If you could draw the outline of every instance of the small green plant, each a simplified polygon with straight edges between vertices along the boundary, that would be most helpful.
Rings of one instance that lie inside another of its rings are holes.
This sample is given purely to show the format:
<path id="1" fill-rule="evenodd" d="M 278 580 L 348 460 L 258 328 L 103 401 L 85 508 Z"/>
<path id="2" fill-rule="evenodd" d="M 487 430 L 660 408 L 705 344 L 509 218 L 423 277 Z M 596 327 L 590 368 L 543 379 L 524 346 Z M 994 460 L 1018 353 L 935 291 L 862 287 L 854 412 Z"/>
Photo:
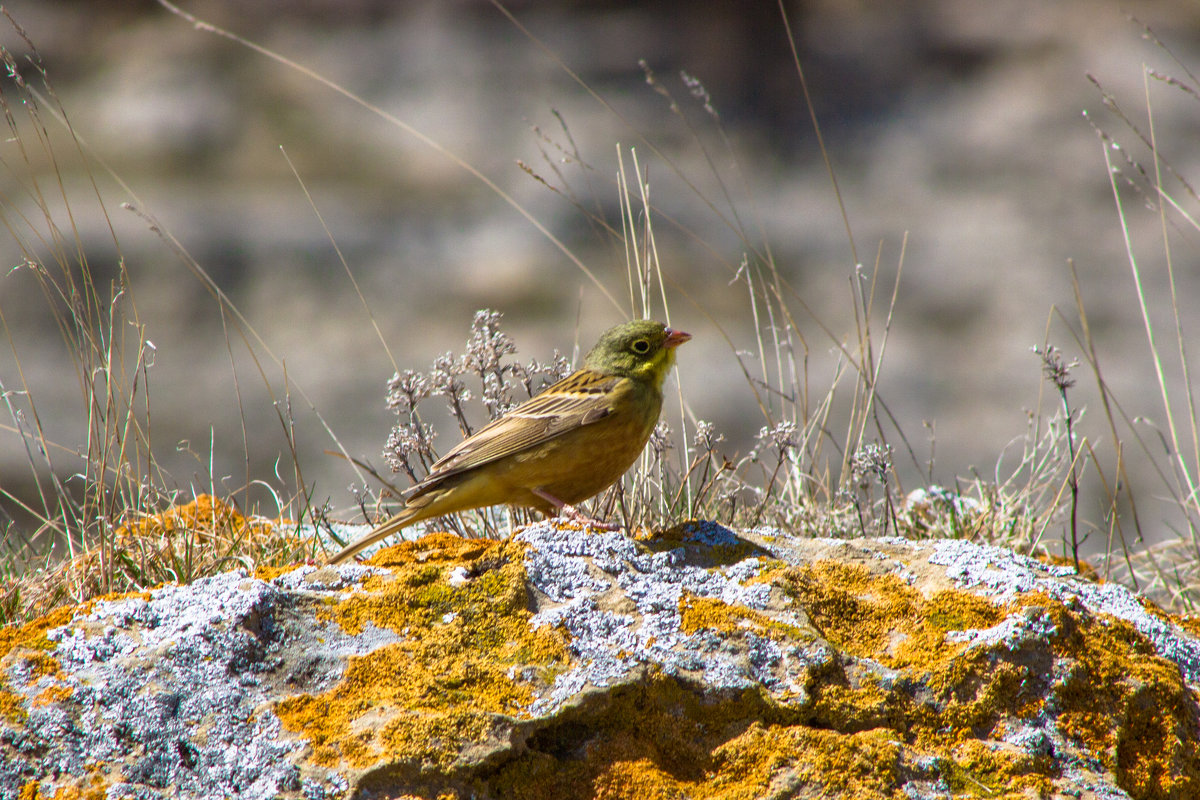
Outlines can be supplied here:
<path id="1" fill-rule="evenodd" d="M 1084 451 L 1076 440 L 1075 426 L 1077 414 L 1070 406 L 1068 390 L 1076 383 L 1070 374 L 1077 362 L 1067 362 L 1059 349 L 1052 345 L 1032 349 L 1042 359 L 1044 376 L 1053 385 L 1061 400 L 1063 425 L 1065 429 L 1062 439 L 1066 447 L 1066 455 L 1069 461 L 1066 474 L 1066 487 L 1069 491 L 1069 520 L 1066 543 L 1070 549 L 1070 557 L 1078 570 L 1080 563 L 1080 548 L 1087 536 L 1080 538 L 1078 517 L 1080 457 Z"/>

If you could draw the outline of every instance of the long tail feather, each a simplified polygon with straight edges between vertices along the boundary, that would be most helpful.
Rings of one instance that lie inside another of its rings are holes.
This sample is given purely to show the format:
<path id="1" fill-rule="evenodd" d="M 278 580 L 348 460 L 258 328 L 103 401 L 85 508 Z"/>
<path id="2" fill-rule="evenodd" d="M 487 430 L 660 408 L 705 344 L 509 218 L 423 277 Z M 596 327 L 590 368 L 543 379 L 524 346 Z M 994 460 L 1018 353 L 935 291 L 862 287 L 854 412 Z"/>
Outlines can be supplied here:
<path id="1" fill-rule="evenodd" d="M 407 507 L 368 533 L 349 544 L 328 560 L 328 564 L 335 565 L 341 563 L 351 558 L 363 550 L 427 516 L 425 508 L 417 508 Z"/>

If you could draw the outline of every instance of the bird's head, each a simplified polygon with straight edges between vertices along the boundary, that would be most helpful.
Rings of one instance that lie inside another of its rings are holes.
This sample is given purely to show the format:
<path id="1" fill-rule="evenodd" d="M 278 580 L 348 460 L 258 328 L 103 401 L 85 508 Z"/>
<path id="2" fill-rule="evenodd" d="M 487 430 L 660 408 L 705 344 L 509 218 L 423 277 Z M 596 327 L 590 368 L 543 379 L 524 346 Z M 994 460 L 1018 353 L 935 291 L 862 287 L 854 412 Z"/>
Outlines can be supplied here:
<path id="1" fill-rule="evenodd" d="M 606 331 L 585 358 L 585 368 L 606 374 L 651 381 L 656 387 L 661 387 L 667 373 L 674 362 L 675 348 L 689 340 L 691 335 L 668 327 L 660 322 L 648 320 L 638 320 L 616 326 Z"/>

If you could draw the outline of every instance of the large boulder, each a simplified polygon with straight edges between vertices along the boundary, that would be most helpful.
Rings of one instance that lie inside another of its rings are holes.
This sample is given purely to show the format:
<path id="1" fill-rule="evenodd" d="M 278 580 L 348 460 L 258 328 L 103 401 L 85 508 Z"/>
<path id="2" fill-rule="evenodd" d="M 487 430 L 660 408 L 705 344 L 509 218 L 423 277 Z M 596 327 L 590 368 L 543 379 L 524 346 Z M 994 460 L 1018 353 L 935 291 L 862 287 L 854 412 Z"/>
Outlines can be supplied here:
<path id="1" fill-rule="evenodd" d="M 91 602 L 0 633 L 0 797 L 29 799 L 57 796 L 138 797 L 707 798 L 1200 797 L 1200 647 L 1194 624 L 1163 613 L 1122 587 L 1080 578 L 1073 569 L 958 540 L 813 539 L 692 522 L 644 539 L 542 523 L 503 543 L 437 534 L 383 550 L 365 565 L 228 573 L 194 583 Z"/>

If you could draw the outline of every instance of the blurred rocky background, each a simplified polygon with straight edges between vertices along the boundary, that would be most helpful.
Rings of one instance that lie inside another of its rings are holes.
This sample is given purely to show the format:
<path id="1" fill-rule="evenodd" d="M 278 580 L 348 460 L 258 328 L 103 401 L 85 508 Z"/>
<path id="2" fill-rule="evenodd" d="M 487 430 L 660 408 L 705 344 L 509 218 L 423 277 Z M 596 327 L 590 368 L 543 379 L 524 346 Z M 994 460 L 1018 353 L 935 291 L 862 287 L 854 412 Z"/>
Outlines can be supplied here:
<path id="1" fill-rule="evenodd" d="M 852 346 L 854 256 L 811 125 L 777 2 L 512 2 L 509 17 L 484 0 L 307 0 L 182 2 L 185 11 L 297 62 L 397 118 L 486 176 L 582 260 L 624 308 L 618 308 L 543 234 L 496 191 L 444 153 L 310 77 L 192 24 L 150 0 L 21 0 L 4 5 L 35 45 L 60 102 L 93 155 L 78 157 L 54 129 L 63 190 L 46 195 L 61 228 L 77 227 L 80 247 L 104 279 L 124 260 L 156 359 L 150 373 L 153 433 L 158 456 L 181 488 L 234 490 L 255 479 L 283 487 L 291 458 L 273 400 L 288 405 L 309 490 L 350 514 L 356 477 L 309 406 L 314 406 L 349 454 L 376 464 L 393 417 L 384 407 L 384 385 L 394 368 L 341 265 L 321 218 L 356 277 L 398 367 L 423 369 L 440 353 L 462 350 L 474 309 L 499 310 L 523 360 L 590 344 L 599 331 L 629 315 L 624 253 L 567 196 L 618 225 L 617 154 L 634 148 L 648 174 L 672 323 L 696 336 L 681 352 L 679 380 L 695 416 L 716 422 L 730 454 L 747 452 L 763 421 L 716 319 L 739 350 L 758 352 L 746 286 L 733 279 L 748 245 L 726 221 L 738 214 L 757 249 L 767 242 L 784 276 L 835 334 Z M 1158 145 L 1182 176 L 1200 181 L 1200 100 L 1144 73 L 1154 67 L 1195 87 L 1186 71 L 1200 69 L 1200 6 L 1190 0 L 1129 4 L 1091 0 L 900 1 L 795 0 L 784 4 L 865 271 L 881 265 L 880 309 L 885 306 L 905 243 L 897 309 L 889 334 L 879 390 L 917 451 L 919 464 L 896 455 L 911 489 L 930 459 L 930 422 L 937 438 L 931 477 L 941 483 L 1007 466 L 1045 383 L 1032 346 L 1043 342 L 1053 307 L 1074 318 L 1068 258 L 1077 268 L 1106 375 L 1129 412 L 1165 425 L 1100 139 L 1084 114 L 1151 166 L 1134 133 L 1105 106 L 1092 74 L 1148 136 L 1147 85 Z M 86 437 L 78 381 L 44 301 L 8 239 L 0 242 L 0 308 L 49 439 L 76 450 Z M 1133 245 L 1146 273 L 1153 318 L 1164 336 L 1172 331 L 1160 218 L 1147 203 L 1146 184 L 1115 150 Z M 286 374 L 254 345 L 277 392 L 272 398 L 211 295 L 144 218 L 119 207 L 128 200 L 154 219 L 211 275 L 286 368 Z M 1186 335 L 1200 329 L 1196 229 L 1169 224 Z M 837 351 L 816 321 L 790 300 L 808 345 L 808 386 L 815 403 L 833 381 Z M 6 433 L 0 452 L 0 485 L 21 496 L 34 497 L 21 440 Z M 0 189 L 10 226 L 32 208 L 9 140 Z M 1081 367 L 1076 399 L 1098 437 L 1106 437 L 1092 378 Z M 721 119 L 718 129 L 680 75 L 699 79 Z M 1063 323 L 1053 319 L 1051 338 L 1071 359 L 1080 352 Z M 0 376 L 10 392 L 18 385 L 14 353 L 4 348 Z M 34 152 L 42 187 L 55 189 L 55 166 Z M 9 24 L 2 40 L 20 58 L 31 51 Z M 649 85 L 642 60 L 680 107 Z M 561 188 L 552 192 L 517 162 Z M 575 147 L 587 165 L 562 160 Z M 59 453 L 64 478 L 77 467 Z M 1095 502 L 1084 514 L 1102 525 Z"/>

